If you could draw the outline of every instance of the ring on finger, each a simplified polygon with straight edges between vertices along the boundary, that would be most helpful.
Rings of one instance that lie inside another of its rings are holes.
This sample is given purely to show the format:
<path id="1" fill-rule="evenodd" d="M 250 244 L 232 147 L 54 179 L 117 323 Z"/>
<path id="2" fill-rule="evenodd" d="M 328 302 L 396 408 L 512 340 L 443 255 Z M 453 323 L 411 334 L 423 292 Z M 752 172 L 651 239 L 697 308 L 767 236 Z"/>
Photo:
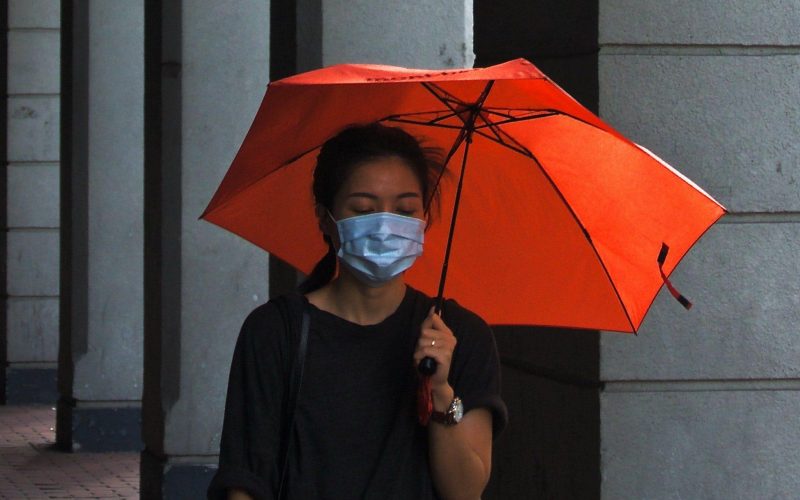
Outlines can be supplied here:
<path id="1" fill-rule="evenodd" d="M 436 342 L 436 341 L 434 338 L 431 342 L 431 347 L 434 347 Z"/>

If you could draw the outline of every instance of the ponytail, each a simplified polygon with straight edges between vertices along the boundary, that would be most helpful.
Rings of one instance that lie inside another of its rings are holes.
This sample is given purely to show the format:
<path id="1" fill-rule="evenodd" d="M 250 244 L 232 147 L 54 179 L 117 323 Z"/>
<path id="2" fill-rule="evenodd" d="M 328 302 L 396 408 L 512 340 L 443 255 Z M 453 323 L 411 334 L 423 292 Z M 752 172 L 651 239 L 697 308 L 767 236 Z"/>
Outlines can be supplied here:
<path id="1" fill-rule="evenodd" d="M 336 251 L 330 238 L 327 235 L 323 237 L 328 245 L 328 251 L 316 265 L 309 276 L 298 286 L 298 290 L 302 295 L 316 290 L 329 283 L 334 277 L 336 271 L 337 259 Z"/>

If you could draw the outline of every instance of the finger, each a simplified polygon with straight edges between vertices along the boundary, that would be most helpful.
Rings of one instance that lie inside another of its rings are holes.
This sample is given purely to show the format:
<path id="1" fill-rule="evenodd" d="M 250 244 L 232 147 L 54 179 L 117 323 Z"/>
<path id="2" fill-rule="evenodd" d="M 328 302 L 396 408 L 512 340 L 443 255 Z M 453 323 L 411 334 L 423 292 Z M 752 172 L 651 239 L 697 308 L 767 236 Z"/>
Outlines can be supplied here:
<path id="1" fill-rule="evenodd" d="M 441 347 L 441 341 L 437 339 L 431 338 L 420 338 L 417 344 L 417 349 L 423 349 L 429 347 Z"/>
<path id="2" fill-rule="evenodd" d="M 417 346 L 421 347 L 430 346 L 432 341 L 435 340 L 435 347 L 449 347 L 452 351 L 455 347 L 457 340 L 450 330 L 441 330 L 427 329 L 422 332 L 418 338 Z"/>
<path id="3" fill-rule="evenodd" d="M 431 317 L 430 315 L 432 327 L 437 330 L 449 330 L 449 329 L 440 315 L 434 313 Z"/>
<path id="4" fill-rule="evenodd" d="M 432 346 L 432 340 L 425 343 L 419 343 L 416 347 L 414 354 L 424 357 L 426 353 L 435 353 L 437 354 L 443 352 L 451 356 L 455 349 L 455 344 L 447 341 L 446 339 L 436 339 Z"/>
<path id="5" fill-rule="evenodd" d="M 439 340 L 438 339 L 443 335 L 432 328 L 424 328 L 420 333 L 418 340 L 418 345 L 422 346 L 429 345 L 435 338 L 438 344 Z"/>
<path id="6" fill-rule="evenodd" d="M 415 359 L 417 358 L 421 359 L 428 355 L 432 356 L 451 356 L 454 349 L 454 344 L 452 344 L 445 339 L 435 339 L 435 343 L 431 340 L 419 342 L 415 350 L 413 355 Z"/>

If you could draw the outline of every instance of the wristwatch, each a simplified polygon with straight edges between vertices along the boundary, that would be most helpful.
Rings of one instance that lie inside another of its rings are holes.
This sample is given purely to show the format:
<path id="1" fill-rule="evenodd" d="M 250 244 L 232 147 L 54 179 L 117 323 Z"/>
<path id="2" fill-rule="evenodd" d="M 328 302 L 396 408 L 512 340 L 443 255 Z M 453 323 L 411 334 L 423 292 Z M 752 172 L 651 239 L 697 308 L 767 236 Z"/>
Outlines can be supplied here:
<path id="1" fill-rule="evenodd" d="M 431 420 L 444 425 L 450 426 L 458 424 L 463 419 L 463 404 L 459 397 L 455 397 L 450 404 L 448 408 L 445 412 L 436 411 L 434 410 L 431 414 Z"/>

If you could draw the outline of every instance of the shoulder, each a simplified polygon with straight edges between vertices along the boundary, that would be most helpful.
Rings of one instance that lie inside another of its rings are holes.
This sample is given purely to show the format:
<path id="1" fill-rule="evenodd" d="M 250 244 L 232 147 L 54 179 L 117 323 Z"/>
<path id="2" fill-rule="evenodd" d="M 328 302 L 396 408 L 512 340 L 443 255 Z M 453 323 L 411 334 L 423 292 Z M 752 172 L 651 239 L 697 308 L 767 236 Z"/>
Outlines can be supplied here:
<path id="1" fill-rule="evenodd" d="M 245 324 L 252 323 L 256 323 L 273 322 L 286 319 L 294 313 L 301 311 L 304 304 L 307 302 L 303 295 L 296 293 L 290 293 L 275 297 L 251 310 L 245 319 Z"/>
<path id="2" fill-rule="evenodd" d="M 295 293 L 275 297 L 251 310 L 245 318 L 241 328 L 240 337 L 244 343 L 257 344 L 271 343 L 285 336 L 286 333 L 292 329 L 292 324 L 301 313 L 304 302 L 303 296 Z"/>
<path id="3" fill-rule="evenodd" d="M 243 329 L 251 328 L 271 323 L 282 320 L 282 316 L 281 307 L 278 301 L 271 299 L 271 300 L 256 307 L 248 313 L 244 320 Z"/>

